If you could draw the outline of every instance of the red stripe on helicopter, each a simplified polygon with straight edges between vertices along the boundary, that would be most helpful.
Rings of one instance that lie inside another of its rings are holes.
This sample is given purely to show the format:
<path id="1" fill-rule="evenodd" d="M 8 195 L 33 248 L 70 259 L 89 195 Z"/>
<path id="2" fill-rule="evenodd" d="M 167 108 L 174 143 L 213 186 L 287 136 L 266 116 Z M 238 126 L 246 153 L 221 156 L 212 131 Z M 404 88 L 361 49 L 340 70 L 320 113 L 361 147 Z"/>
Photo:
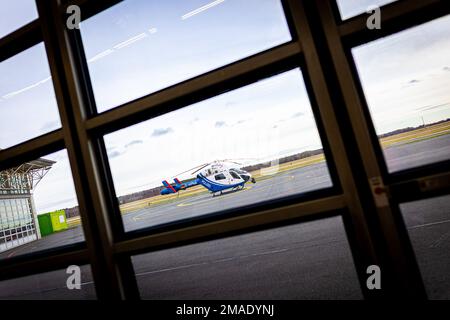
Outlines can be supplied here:
<path id="1" fill-rule="evenodd" d="M 166 187 L 170 189 L 175 193 L 176 193 L 176 191 L 171 184 L 168 183 L 167 180 L 164 180 Z"/>

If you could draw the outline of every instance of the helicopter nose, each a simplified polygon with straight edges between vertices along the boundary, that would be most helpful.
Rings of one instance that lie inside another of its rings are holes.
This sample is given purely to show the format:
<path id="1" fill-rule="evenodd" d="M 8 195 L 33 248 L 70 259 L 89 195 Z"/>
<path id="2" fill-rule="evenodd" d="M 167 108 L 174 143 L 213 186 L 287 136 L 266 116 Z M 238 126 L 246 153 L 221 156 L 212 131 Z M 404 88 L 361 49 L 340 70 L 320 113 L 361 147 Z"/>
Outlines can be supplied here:
<path id="1" fill-rule="evenodd" d="M 251 178 L 247 175 L 241 175 L 241 178 L 246 182 Z"/>

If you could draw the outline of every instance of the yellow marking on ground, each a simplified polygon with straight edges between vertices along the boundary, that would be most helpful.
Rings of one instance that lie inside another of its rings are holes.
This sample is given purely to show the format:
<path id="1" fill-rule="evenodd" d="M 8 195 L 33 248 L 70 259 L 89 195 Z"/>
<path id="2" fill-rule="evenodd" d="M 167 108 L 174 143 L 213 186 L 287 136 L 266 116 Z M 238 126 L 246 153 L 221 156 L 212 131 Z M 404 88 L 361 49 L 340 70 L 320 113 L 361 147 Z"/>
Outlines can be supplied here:
<path id="1" fill-rule="evenodd" d="M 446 122 L 427 127 L 414 130 L 398 134 L 388 137 L 380 139 L 380 142 L 383 147 L 387 147 L 396 143 L 403 142 L 409 142 L 419 138 L 430 138 L 436 135 L 450 133 L 450 121 Z"/>
<path id="2" fill-rule="evenodd" d="M 72 228 L 77 226 L 81 224 L 81 217 L 79 216 L 74 216 L 76 217 L 67 218 L 67 224 L 68 228 Z"/>
<path id="3" fill-rule="evenodd" d="M 197 201 L 195 200 L 190 202 L 186 202 L 178 204 L 177 207 L 183 207 L 190 206 L 196 204 L 200 204 L 204 202 L 208 202 L 212 199 L 210 198 L 206 198 L 208 199 L 198 200 Z"/>
<path id="4" fill-rule="evenodd" d="M 201 186 L 195 186 L 186 190 L 182 190 L 176 194 L 166 195 L 159 195 L 131 202 L 126 204 L 120 205 L 120 210 L 122 214 L 124 214 L 144 208 L 171 202 L 179 199 L 208 192 L 206 189 Z"/>

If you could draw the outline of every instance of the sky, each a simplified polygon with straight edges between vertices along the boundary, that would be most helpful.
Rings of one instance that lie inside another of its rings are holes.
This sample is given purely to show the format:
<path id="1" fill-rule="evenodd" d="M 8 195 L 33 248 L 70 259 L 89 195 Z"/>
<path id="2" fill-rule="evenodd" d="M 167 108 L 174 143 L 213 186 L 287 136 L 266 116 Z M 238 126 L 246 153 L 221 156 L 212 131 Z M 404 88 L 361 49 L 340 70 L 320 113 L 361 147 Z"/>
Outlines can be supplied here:
<path id="1" fill-rule="evenodd" d="M 75 189 L 71 174 L 69 161 L 67 152 L 64 148 L 63 150 L 47 155 L 43 158 L 55 161 L 51 168 L 40 182 L 38 183 L 33 192 L 36 209 L 39 214 L 65 208 L 69 208 L 77 205 Z"/>
<path id="2" fill-rule="evenodd" d="M 279 0 L 205 0 L 161 1 L 127 0 L 81 23 L 81 32 L 98 111 L 102 112 L 206 72 L 291 40 Z M 206 162 L 218 159 L 240 159 L 247 164 L 322 147 L 300 69 L 295 69 L 105 136 L 105 140 L 117 194 L 121 195 L 159 185 L 162 179 L 171 179 L 179 173 Z M 450 53 L 450 38 L 444 30 L 450 30 L 450 17 L 445 17 L 424 25 L 356 48 L 352 51 L 378 135 L 400 128 L 434 122 L 450 117 Z M 0 63 L 0 148 L 6 148 L 57 128 L 61 126 L 43 43 Z M 77 205 L 66 151 L 45 157 L 58 161 L 35 190 L 35 200 L 38 213 Z M 0 37 L 35 18 L 34 1 L 11 1 L 8 14 L 0 13 Z M 383 4 L 390 1 L 342 1 L 338 4 L 345 17 L 355 15 L 371 4 Z"/>
<path id="3" fill-rule="evenodd" d="M 368 11 L 368 7 L 375 6 L 381 7 L 382 6 L 397 1 L 395 0 L 337 0 L 338 7 L 342 20 L 348 19 L 355 16 Z"/>
<path id="4" fill-rule="evenodd" d="M 450 27 L 450 15 L 426 24 L 361 46 L 352 50 L 365 95 L 377 133 L 381 134 L 402 128 L 436 122 L 450 117 L 450 38 L 448 34 Z"/>
<path id="5" fill-rule="evenodd" d="M 0 38 L 19 28 L 37 18 L 38 16 L 37 10 L 35 4 L 35 0 L 0 0 L 2 11 L 0 11 Z"/>

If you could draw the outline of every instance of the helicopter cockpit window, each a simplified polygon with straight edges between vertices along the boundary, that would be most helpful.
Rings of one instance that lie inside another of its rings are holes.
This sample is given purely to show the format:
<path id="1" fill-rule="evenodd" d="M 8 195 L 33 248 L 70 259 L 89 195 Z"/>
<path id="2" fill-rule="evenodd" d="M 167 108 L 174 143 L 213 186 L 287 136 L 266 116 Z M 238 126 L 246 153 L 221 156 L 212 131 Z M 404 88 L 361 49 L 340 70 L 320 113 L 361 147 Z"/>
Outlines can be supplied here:
<path id="1" fill-rule="evenodd" d="M 236 173 L 234 171 L 230 171 L 231 176 L 236 179 L 240 179 L 240 176 Z"/>
<path id="2" fill-rule="evenodd" d="M 226 179 L 225 175 L 223 173 L 215 175 L 215 180 L 222 180 Z"/>

